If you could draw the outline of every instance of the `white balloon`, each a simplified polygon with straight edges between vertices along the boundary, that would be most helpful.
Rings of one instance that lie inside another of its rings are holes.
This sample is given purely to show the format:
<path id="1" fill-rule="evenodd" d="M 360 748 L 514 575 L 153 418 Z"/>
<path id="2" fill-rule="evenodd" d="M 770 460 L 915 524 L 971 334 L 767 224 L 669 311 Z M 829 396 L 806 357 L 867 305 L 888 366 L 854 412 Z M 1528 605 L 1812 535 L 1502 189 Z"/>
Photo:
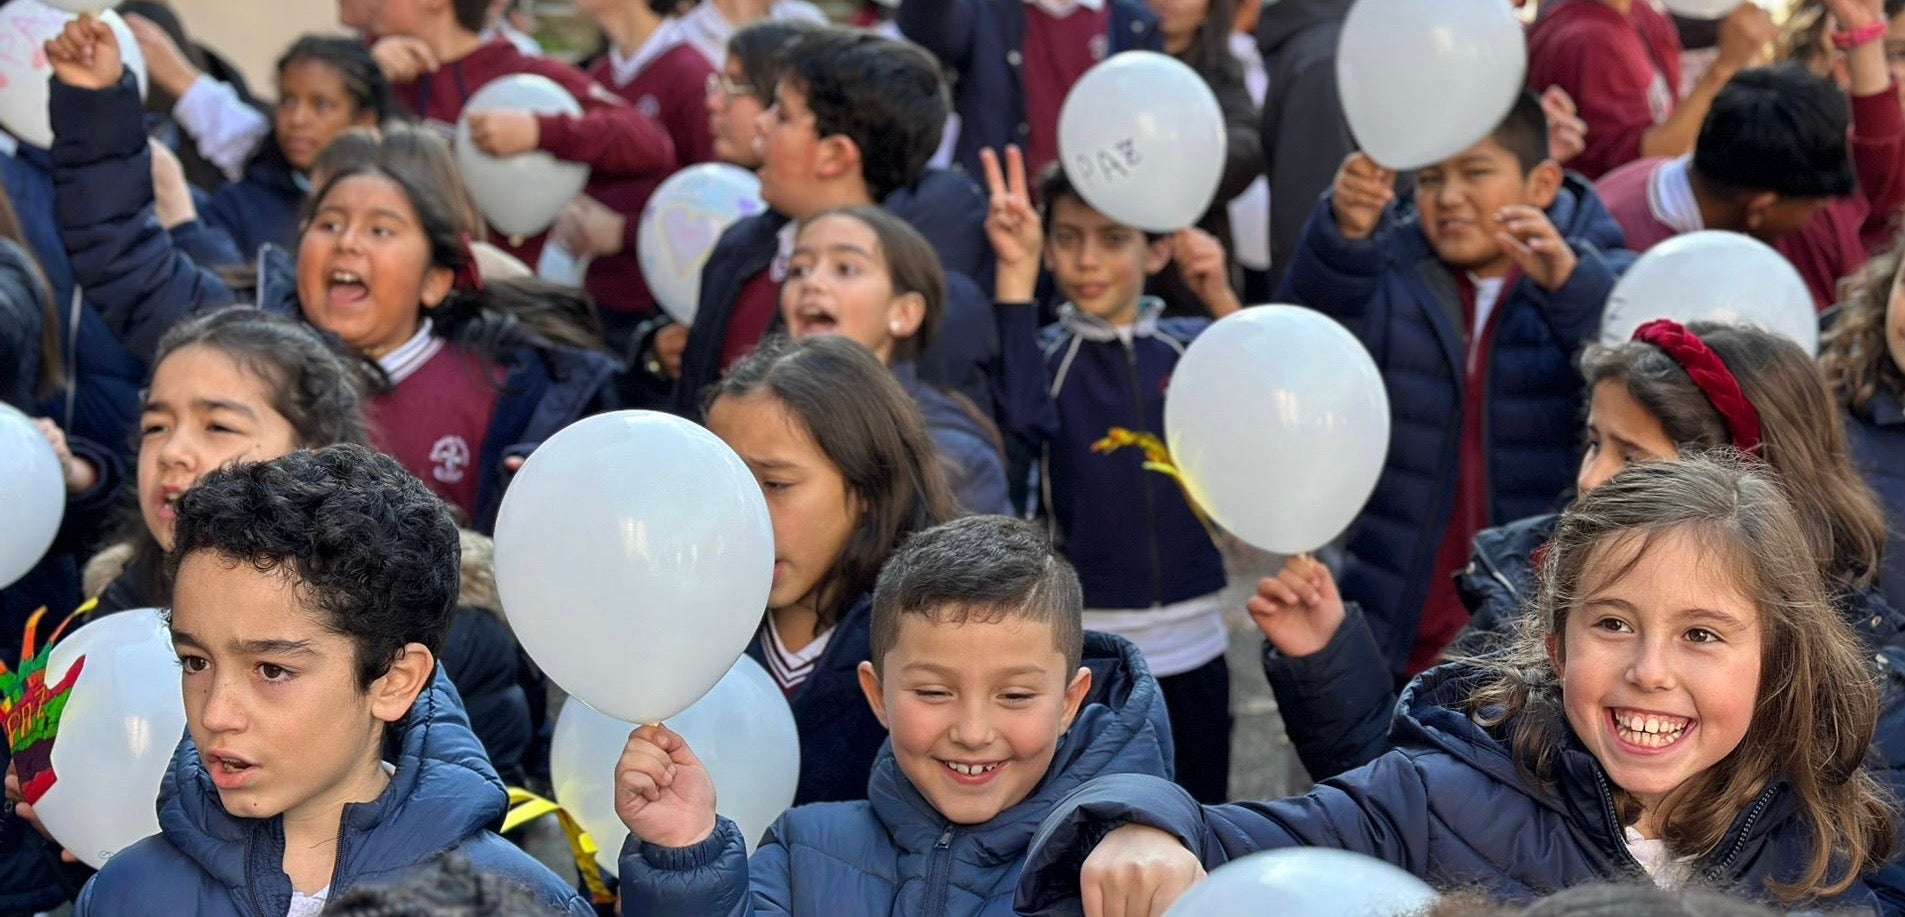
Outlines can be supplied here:
<path id="1" fill-rule="evenodd" d="M 58 9 L 76 14 L 83 13 L 99 13 L 109 10 L 116 5 L 112 0 L 44 0 L 51 6 Z"/>
<path id="2" fill-rule="evenodd" d="M 744 654 L 710 692 L 664 725 L 682 736 L 708 770 L 716 788 L 717 812 L 736 823 L 750 853 L 767 827 L 792 804 L 798 781 L 800 750 L 796 723 L 783 693 L 760 666 Z M 551 778 L 557 802 L 572 814 L 597 843 L 597 862 L 611 875 L 618 875 L 617 856 L 627 832 L 614 808 L 614 771 L 634 724 L 609 717 L 570 698 L 557 717 L 550 753 Z"/>
<path id="3" fill-rule="evenodd" d="M 647 284 L 661 308 L 682 325 L 691 325 L 698 303 L 701 272 L 722 232 L 739 219 L 765 211 L 760 195 L 760 181 L 754 173 L 729 164 L 707 163 L 683 169 L 662 182 L 647 202 L 640 217 L 636 253 Z"/>
<path id="4" fill-rule="evenodd" d="M 1068 178 L 1086 203 L 1115 220 L 1154 232 L 1172 232 L 1194 224 L 1211 207 L 1223 169 L 1227 136 L 1222 112 L 1210 88 L 1195 71 L 1168 55 L 1147 51 L 1128 51 L 1113 56 L 1090 69 L 1075 83 L 1062 104 L 1058 126 L 1059 154 Z"/>
<path id="5" fill-rule="evenodd" d="M 1363 150 L 1375 161 L 1394 170 L 1416 169 L 1441 161 L 1492 134 L 1523 89 L 1527 63 L 1524 37 L 1511 5 L 1501 0 L 1356 0 L 1343 23 L 1336 64 L 1339 95 L 1350 129 Z"/>
<path id="6" fill-rule="evenodd" d="M 1662 4 L 1670 13 L 1686 18 L 1712 20 L 1725 18 L 1747 0 L 1662 0 Z"/>
<path id="7" fill-rule="evenodd" d="M 1166 912 L 1166 917 L 1244 917 L 1273 911 L 1281 917 L 1385 917 L 1422 912 L 1439 899 L 1435 891 L 1415 876 L 1384 861 L 1347 851 L 1323 848 L 1286 848 L 1249 855 L 1221 866 L 1179 898 Z"/>
<path id="8" fill-rule="evenodd" d="M 536 151 L 498 158 L 479 151 L 471 139 L 468 114 L 497 110 L 526 111 L 541 115 L 555 114 L 579 116 L 583 110 L 573 97 L 556 82 L 540 75 L 519 73 L 503 76 L 484 85 L 467 101 L 455 132 L 455 156 L 466 187 L 485 217 L 498 231 L 512 237 L 530 237 L 548 228 L 565 207 L 586 185 L 590 172 L 586 164 L 559 160 L 546 152 Z"/>
<path id="9" fill-rule="evenodd" d="M 0 526 L 0 589 L 12 584 L 36 566 L 53 542 L 62 520 L 66 497 L 63 471 L 51 446 L 30 418 L 11 406 L 0 404 L 0 507 L 4 507 L 5 524 Z"/>
<path id="10" fill-rule="evenodd" d="M 12 0 L 0 8 L 0 121 L 0 125 L 19 139 L 34 146 L 50 148 L 54 140 L 48 112 L 49 89 L 52 67 L 41 46 L 58 35 L 77 14 L 71 8 L 89 5 L 81 1 L 54 6 L 40 0 Z M 115 33 L 124 66 L 134 74 L 142 99 L 148 86 L 144 60 L 139 45 L 121 16 L 106 8 L 97 17 Z"/>
<path id="11" fill-rule="evenodd" d="M 1629 340 L 1634 330 L 1650 320 L 1665 318 L 1681 322 L 1705 321 L 1752 326 L 1787 337 L 1801 345 L 1810 355 L 1817 352 L 1819 337 L 1817 307 L 1803 279 L 1789 261 L 1772 247 L 1742 234 L 1710 230 L 1680 235 L 1662 242 L 1645 252 L 1616 284 L 1609 297 L 1602 319 L 1601 342 L 1614 345 Z"/>
<path id="12" fill-rule="evenodd" d="M 1388 450 L 1391 417 L 1382 377 L 1368 353 L 1352 334 L 1328 316 L 1297 306 L 1273 305 L 1243 309 L 1213 324 L 1193 342 L 1175 368 L 1166 397 L 1164 418 L 1168 448 L 1193 497 L 1220 525 L 1260 549 L 1289 554 L 1313 550 L 1329 542 L 1353 521 L 1374 488 Z"/>
<path id="13" fill-rule="evenodd" d="M 629 722 L 658 722 L 685 709 L 721 679 L 759 627 L 771 585 L 775 546 L 765 500 L 753 474 L 726 444 L 705 429 L 681 418 L 651 411 L 622 411 L 586 418 L 558 432 L 529 457 L 504 496 L 495 531 L 495 577 L 507 618 L 524 649 L 558 685 L 598 710 Z"/>
<path id="14" fill-rule="evenodd" d="M 186 729 L 177 655 L 173 652 L 168 624 L 154 608 L 116 613 L 81 626 L 53 648 L 46 671 L 47 685 L 59 685 L 73 666 L 81 666 L 65 707 L 50 756 L 56 781 L 34 806 L 49 834 L 87 864 L 97 869 L 122 848 L 159 831 L 156 810 L 161 781 Z"/>

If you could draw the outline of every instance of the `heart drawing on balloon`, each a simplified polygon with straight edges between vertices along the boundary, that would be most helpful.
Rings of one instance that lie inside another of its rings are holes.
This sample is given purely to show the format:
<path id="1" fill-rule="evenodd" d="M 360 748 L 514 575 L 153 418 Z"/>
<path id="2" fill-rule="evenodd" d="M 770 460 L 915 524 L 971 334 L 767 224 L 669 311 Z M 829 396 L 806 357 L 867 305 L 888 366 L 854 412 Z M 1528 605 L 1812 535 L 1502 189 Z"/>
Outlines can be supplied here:
<path id="1" fill-rule="evenodd" d="M 669 266 L 679 276 L 687 277 L 699 271 L 710 255 L 715 241 L 726 225 L 719 215 L 694 207 L 677 204 L 664 207 L 657 215 L 669 260 Z"/>

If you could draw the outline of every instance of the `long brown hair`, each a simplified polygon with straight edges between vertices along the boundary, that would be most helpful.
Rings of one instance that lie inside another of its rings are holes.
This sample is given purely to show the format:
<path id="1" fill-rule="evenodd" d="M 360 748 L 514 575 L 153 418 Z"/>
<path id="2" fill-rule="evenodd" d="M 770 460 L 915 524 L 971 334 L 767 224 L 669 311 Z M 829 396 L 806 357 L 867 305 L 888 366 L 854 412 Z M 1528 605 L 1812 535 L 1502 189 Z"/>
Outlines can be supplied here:
<path id="1" fill-rule="evenodd" d="M 1891 355 L 1886 334 L 1888 313 L 1900 267 L 1905 261 L 1905 235 L 1901 235 L 1887 251 L 1873 257 L 1853 282 L 1853 297 L 1839 308 L 1837 318 L 1824 336 L 1819 363 L 1834 395 L 1848 411 L 1868 417 L 1868 402 L 1882 390 L 1905 398 L 1905 375 Z"/>
<path id="2" fill-rule="evenodd" d="M 1829 605 L 1817 568 L 1806 560 L 1807 540 L 1798 516 L 1777 482 L 1762 469 L 1716 456 L 1635 465 L 1580 498 L 1566 512 L 1539 563 L 1540 583 L 1533 608 L 1508 652 L 1480 663 L 1490 671 L 1490 681 L 1469 699 L 1468 713 L 1483 725 L 1505 728 L 1518 765 L 1537 780 L 1551 781 L 1570 732 L 1559 678 L 1548 653 L 1565 662 L 1567 619 L 1594 585 L 1624 577 L 1645 551 L 1664 536 L 1688 536 L 1755 604 L 1760 617 L 1761 665 L 1753 716 L 1745 736 L 1731 754 L 1670 792 L 1655 812 L 1669 848 L 1679 856 L 1711 854 L 1750 803 L 1776 780 L 1788 783 L 1812 839 L 1798 879 L 1790 885 L 1768 879 L 1768 891 L 1784 902 L 1838 893 L 1891 857 L 1894 815 L 1884 792 L 1861 766 L 1877 727 L 1878 679 L 1857 637 Z M 1616 786 L 1616 807 L 1624 825 L 1640 815 L 1640 802 Z"/>
<path id="3" fill-rule="evenodd" d="M 710 388 L 703 410 L 722 398 L 767 393 L 799 420 L 841 474 L 861 509 L 852 534 L 817 591 L 822 598 L 817 628 L 831 627 L 858 598 L 870 594 L 889 555 L 907 536 L 953 518 L 955 504 L 916 407 L 889 371 L 860 345 L 831 334 L 791 342 L 782 337 L 771 337 L 737 363 L 723 380 Z"/>
<path id="4" fill-rule="evenodd" d="M 1763 433 L 1759 455 L 1778 475 L 1796 509 L 1810 551 L 1831 590 L 1869 587 L 1878 574 L 1885 541 L 1885 520 L 1877 498 L 1852 464 L 1842 420 L 1818 367 L 1798 345 L 1778 335 L 1756 329 L 1697 322 L 1688 326 L 1725 364 L 1759 414 Z M 1619 381 L 1640 405 L 1657 419 L 1684 456 L 1728 447 L 1731 437 L 1717 411 L 1680 365 L 1652 344 L 1630 342 L 1611 347 L 1591 346 L 1582 357 L 1582 372 L 1590 387 L 1604 381 Z"/>
<path id="5" fill-rule="evenodd" d="M 50 283 L 33 255 L 5 186 L 0 184 L 0 238 L 12 242 L 18 247 L 33 280 L 41 311 L 40 368 L 35 394 L 42 398 L 51 397 L 65 381 L 60 341 L 60 319 Z"/>

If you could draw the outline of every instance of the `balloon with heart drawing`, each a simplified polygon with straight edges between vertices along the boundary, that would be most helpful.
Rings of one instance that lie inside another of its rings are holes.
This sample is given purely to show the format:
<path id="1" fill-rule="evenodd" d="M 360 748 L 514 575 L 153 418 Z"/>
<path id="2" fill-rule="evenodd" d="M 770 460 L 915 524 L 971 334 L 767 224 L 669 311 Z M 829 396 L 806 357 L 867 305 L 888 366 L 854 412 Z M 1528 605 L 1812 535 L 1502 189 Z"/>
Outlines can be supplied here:
<path id="1" fill-rule="evenodd" d="M 637 256 L 649 287 L 660 307 L 681 324 L 692 324 L 698 300 L 701 271 L 722 233 L 737 220 L 764 212 L 758 179 L 753 173 L 732 165 L 711 163 L 692 166 L 673 175 L 658 187 L 643 210 L 638 227 Z"/>

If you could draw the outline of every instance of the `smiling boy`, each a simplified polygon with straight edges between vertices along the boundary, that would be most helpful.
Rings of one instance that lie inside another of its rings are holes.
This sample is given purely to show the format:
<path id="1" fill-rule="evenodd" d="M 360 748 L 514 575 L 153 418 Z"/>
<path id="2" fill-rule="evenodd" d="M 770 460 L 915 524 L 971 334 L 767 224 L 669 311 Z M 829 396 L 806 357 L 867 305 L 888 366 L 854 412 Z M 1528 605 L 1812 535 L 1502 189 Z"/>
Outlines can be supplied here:
<path id="1" fill-rule="evenodd" d="M 1095 775 L 1117 773 L 1168 774 L 1169 734 L 1159 690 L 1134 647 L 1113 636 L 1081 633 L 1081 590 L 1070 567 L 1032 524 L 1000 516 L 974 516 L 921 532 L 894 554 L 881 574 L 874 598 L 870 660 L 860 664 L 860 679 L 868 701 L 892 735 L 874 767 L 868 801 L 809 805 L 790 810 L 771 826 L 751 859 L 735 824 L 717 815 L 717 798 L 707 772 L 679 735 L 654 725 L 633 732 L 616 771 L 616 808 L 631 832 L 619 862 L 625 913 L 649 915 L 772 912 L 798 915 L 898 913 L 1010 914 L 1020 862 L 1039 820 L 1059 798 Z"/>
<path id="2" fill-rule="evenodd" d="M 582 915 L 593 911 L 550 871 L 488 830 L 503 817 L 507 797 L 435 656 L 455 607 L 459 537 L 446 507 L 393 460 L 358 446 L 337 446 L 213 472 L 181 497 L 174 533 L 172 635 L 179 658 L 188 729 L 160 790 L 160 832 L 117 854 L 84 889 L 75 914 L 314 915 L 349 887 L 393 881 L 449 852 L 536 894 L 552 911 Z"/>

